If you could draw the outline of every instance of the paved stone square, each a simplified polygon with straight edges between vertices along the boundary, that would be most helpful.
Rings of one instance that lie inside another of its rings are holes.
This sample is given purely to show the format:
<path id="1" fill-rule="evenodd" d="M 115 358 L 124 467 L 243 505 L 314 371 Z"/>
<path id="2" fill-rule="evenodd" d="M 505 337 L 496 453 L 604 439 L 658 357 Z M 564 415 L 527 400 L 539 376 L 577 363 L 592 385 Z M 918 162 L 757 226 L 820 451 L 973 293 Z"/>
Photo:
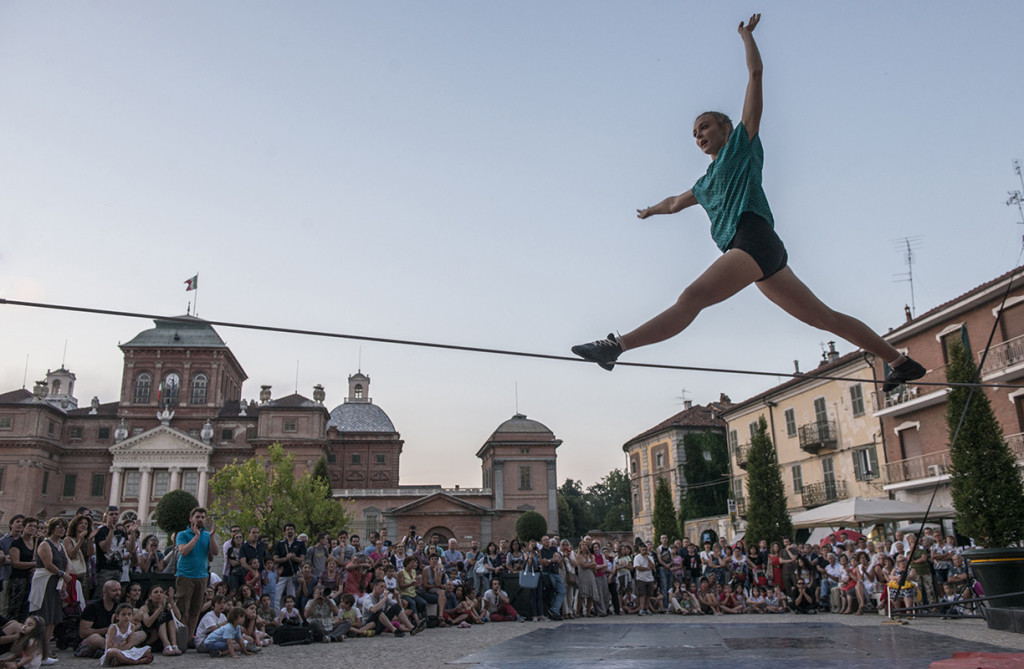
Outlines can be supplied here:
<path id="1" fill-rule="evenodd" d="M 494 623 L 465 629 L 432 629 L 414 637 L 351 639 L 339 644 L 316 644 L 285 647 L 269 647 L 258 655 L 238 661 L 198 656 L 193 650 L 180 657 L 156 657 L 154 666 L 182 669 L 244 666 L 248 669 L 279 669 L 283 667 L 394 666 L 410 669 L 452 667 L 467 669 L 574 667 L 638 668 L 689 667 L 745 666 L 797 668 L 801 667 L 859 669 L 863 667 L 911 669 L 926 668 L 932 661 L 951 657 L 955 651 L 1024 652 L 1024 635 L 989 630 L 982 620 L 919 619 L 902 626 L 885 625 L 881 616 L 787 615 L 691 617 L 661 615 L 641 618 L 620 616 L 561 622 Z M 74 658 L 70 652 L 59 652 L 59 666 L 78 669 L 99 665 L 97 661 Z"/>

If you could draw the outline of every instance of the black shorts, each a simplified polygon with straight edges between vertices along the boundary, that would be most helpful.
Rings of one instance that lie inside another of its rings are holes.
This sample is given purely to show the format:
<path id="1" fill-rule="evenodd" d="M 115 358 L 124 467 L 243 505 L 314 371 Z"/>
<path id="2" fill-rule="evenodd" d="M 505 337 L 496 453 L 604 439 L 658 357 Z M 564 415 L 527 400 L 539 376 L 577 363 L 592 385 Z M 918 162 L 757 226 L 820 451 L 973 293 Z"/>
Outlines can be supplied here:
<path id="1" fill-rule="evenodd" d="M 736 233 L 730 242 L 727 250 L 736 249 L 744 251 L 754 259 L 762 271 L 762 278 L 757 281 L 764 281 L 787 266 L 788 256 L 783 243 L 769 223 L 763 218 L 752 212 L 748 211 L 741 214 Z"/>

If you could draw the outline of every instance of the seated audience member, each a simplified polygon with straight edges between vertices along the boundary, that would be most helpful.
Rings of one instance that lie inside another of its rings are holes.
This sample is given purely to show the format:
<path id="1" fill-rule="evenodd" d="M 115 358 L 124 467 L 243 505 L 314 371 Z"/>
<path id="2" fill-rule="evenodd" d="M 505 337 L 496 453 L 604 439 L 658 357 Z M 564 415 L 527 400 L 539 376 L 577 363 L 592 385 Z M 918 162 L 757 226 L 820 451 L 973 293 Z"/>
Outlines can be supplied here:
<path id="1" fill-rule="evenodd" d="M 119 666 L 143 664 L 148 664 L 153 661 L 150 646 L 137 647 L 133 641 L 139 633 L 135 631 L 132 621 L 134 611 L 128 603 L 123 603 L 118 605 L 115 611 L 115 621 L 108 629 L 105 641 L 105 651 L 101 659 L 101 666 Z"/>
<path id="2" fill-rule="evenodd" d="M 364 625 L 374 624 L 375 634 L 379 635 L 385 632 L 391 633 L 398 637 L 403 636 L 406 632 L 417 633 L 421 628 L 415 627 L 390 592 L 385 589 L 384 580 L 375 580 L 372 585 L 371 589 L 360 601 L 360 607 L 363 617 Z M 397 627 L 394 621 L 398 621 Z"/>
<path id="3" fill-rule="evenodd" d="M 943 605 L 939 610 L 944 616 L 955 615 L 960 615 L 964 612 L 959 604 L 962 598 L 960 594 L 956 591 L 955 585 L 948 582 L 943 584 L 943 594 L 942 601 Z"/>
<path id="4" fill-rule="evenodd" d="M 200 621 L 196 630 L 194 640 L 196 648 L 198 652 L 206 652 L 207 649 L 203 645 L 208 635 L 213 631 L 228 624 L 229 620 L 225 613 L 228 609 L 228 603 L 226 598 L 222 595 L 216 595 L 213 599 L 213 606 L 212 610 L 205 614 Z"/>
<path id="5" fill-rule="evenodd" d="M 805 579 L 800 577 L 790 594 L 790 597 L 793 603 L 794 612 L 800 614 L 806 614 L 817 613 L 817 606 L 814 600 L 813 594 L 813 590 L 809 588 Z"/>
<path id="6" fill-rule="evenodd" d="M 257 614 L 263 622 L 263 631 L 271 638 L 278 625 L 277 621 L 279 612 L 273 609 L 272 598 L 268 593 L 261 595 L 257 609 Z"/>
<path id="7" fill-rule="evenodd" d="M 787 613 L 789 609 L 787 598 L 785 594 L 781 591 L 781 586 L 775 585 L 771 590 L 766 597 L 766 611 L 769 613 Z"/>
<path id="8" fill-rule="evenodd" d="M 342 619 L 338 607 L 325 593 L 321 586 L 316 586 L 311 597 L 304 610 L 306 620 L 314 631 L 314 637 L 326 643 L 343 641 L 351 626 L 350 622 Z"/>
<path id="9" fill-rule="evenodd" d="M 173 586 L 166 594 L 162 586 L 154 585 L 150 590 L 147 597 L 140 610 L 141 614 L 141 630 L 147 634 L 145 643 L 158 651 L 162 649 L 164 655 L 171 656 L 181 655 L 183 651 L 178 646 L 178 634 L 175 619 L 181 621 L 181 615 L 174 601 Z"/>
<path id="10" fill-rule="evenodd" d="M 398 590 L 403 600 L 413 612 L 413 620 L 418 628 L 426 624 L 425 623 L 427 601 L 417 593 L 422 580 L 417 571 L 419 564 L 417 557 L 413 556 L 406 559 L 404 569 L 397 574 Z"/>
<path id="11" fill-rule="evenodd" d="M 242 655 L 250 655 L 254 653 L 254 649 L 250 649 L 242 639 L 242 628 L 244 624 L 246 615 L 245 610 L 240 607 L 236 607 L 231 609 L 227 617 L 227 622 L 211 631 L 205 640 L 204 649 L 212 657 L 216 658 L 226 653 L 233 658 L 240 657 L 235 651 L 236 645 Z"/>
<path id="12" fill-rule="evenodd" d="M 79 636 L 83 640 L 74 654 L 79 657 L 101 657 L 106 647 L 106 635 L 114 619 L 114 612 L 121 595 L 121 585 L 117 580 L 107 581 L 103 586 L 101 596 L 87 604 L 81 615 L 79 626 Z M 133 645 L 144 642 L 146 633 L 139 631 Z"/>
<path id="13" fill-rule="evenodd" d="M 292 624 L 301 624 L 302 620 L 302 614 L 296 606 L 296 602 L 294 597 L 290 595 L 285 597 L 285 604 L 278 613 L 277 622 L 278 627 L 286 622 L 284 621 L 292 621 Z"/>
<path id="14" fill-rule="evenodd" d="M 758 614 L 766 612 L 767 598 L 764 589 L 760 586 L 755 586 L 751 588 L 751 593 L 746 602 L 747 612 Z M 757 550 L 752 545 L 750 550 Z"/>
<path id="15" fill-rule="evenodd" d="M 354 596 L 346 593 L 342 595 L 338 604 L 340 618 L 348 623 L 349 629 L 346 636 L 373 636 L 375 632 L 375 625 L 371 623 L 369 624 L 364 623 L 361 613 L 355 606 L 356 601 Z"/>
<path id="16" fill-rule="evenodd" d="M 639 605 L 639 601 L 637 597 L 633 592 L 631 586 L 626 586 L 621 597 L 621 604 L 620 604 L 622 612 L 627 615 L 638 614 L 640 610 Z"/>
<path id="17" fill-rule="evenodd" d="M 246 617 L 243 626 L 243 640 L 260 648 L 271 644 L 271 638 L 266 632 L 266 628 L 265 621 L 258 615 L 258 603 L 254 600 L 250 600 L 244 607 L 246 613 Z"/>
<path id="18" fill-rule="evenodd" d="M 501 589 L 501 584 L 499 579 L 496 578 L 491 580 L 491 588 L 485 593 L 483 597 L 485 612 L 485 620 L 492 622 L 519 621 L 525 621 L 511 605 L 507 593 Z"/>
<path id="19" fill-rule="evenodd" d="M 0 657 L 0 665 L 5 669 L 38 669 L 44 658 L 50 657 L 51 652 L 47 635 L 45 622 L 40 616 L 30 615 L 22 626 L 20 623 L 17 633 L 9 646 L 9 651 Z"/>

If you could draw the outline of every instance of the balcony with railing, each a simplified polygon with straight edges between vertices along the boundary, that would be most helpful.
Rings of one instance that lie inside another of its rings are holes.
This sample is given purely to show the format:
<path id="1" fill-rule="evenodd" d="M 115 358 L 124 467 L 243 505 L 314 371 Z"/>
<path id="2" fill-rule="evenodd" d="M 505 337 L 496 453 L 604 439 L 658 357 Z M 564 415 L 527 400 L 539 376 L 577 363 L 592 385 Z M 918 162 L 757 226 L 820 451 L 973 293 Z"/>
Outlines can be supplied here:
<path id="1" fill-rule="evenodd" d="M 736 512 L 739 517 L 745 518 L 747 515 L 747 510 L 745 498 L 735 498 L 735 504 Z"/>
<path id="2" fill-rule="evenodd" d="M 1006 436 L 1007 443 L 1015 457 L 1019 461 L 1024 460 L 1024 433 L 1019 433 L 1017 434 Z"/>
<path id="3" fill-rule="evenodd" d="M 983 379 L 990 379 L 994 377 L 1012 378 L 1024 375 L 1024 334 L 995 345 L 990 348 L 986 357 L 983 351 L 977 353 L 979 364 L 984 355 L 985 361 L 982 370 Z"/>
<path id="4" fill-rule="evenodd" d="M 950 452 L 946 450 L 938 452 L 914 457 L 888 463 L 884 465 L 886 489 L 891 486 L 900 487 L 913 487 L 904 484 L 920 481 L 931 483 L 938 477 L 947 476 L 951 461 Z"/>
<path id="5" fill-rule="evenodd" d="M 875 408 L 874 417 L 891 416 L 899 415 L 944 402 L 949 389 L 941 386 L 925 385 L 918 385 L 922 382 L 942 384 L 946 382 L 945 366 L 929 370 L 925 376 L 911 384 L 902 385 L 888 393 L 877 392 L 872 393 Z"/>
<path id="6" fill-rule="evenodd" d="M 836 481 L 826 481 L 819 483 L 807 484 L 803 486 L 801 494 L 802 504 L 805 508 L 811 508 L 834 502 L 848 498 L 847 488 L 845 479 Z"/>
<path id="7" fill-rule="evenodd" d="M 824 449 L 835 449 L 838 439 L 836 421 L 826 420 L 803 425 L 798 428 L 800 448 L 811 453 L 816 453 Z"/>
<path id="8" fill-rule="evenodd" d="M 751 444 L 744 444 L 738 445 L 735 450 L 735 454 L 738 467 L 745 470 L 747 466 L 748 456 Z"/>

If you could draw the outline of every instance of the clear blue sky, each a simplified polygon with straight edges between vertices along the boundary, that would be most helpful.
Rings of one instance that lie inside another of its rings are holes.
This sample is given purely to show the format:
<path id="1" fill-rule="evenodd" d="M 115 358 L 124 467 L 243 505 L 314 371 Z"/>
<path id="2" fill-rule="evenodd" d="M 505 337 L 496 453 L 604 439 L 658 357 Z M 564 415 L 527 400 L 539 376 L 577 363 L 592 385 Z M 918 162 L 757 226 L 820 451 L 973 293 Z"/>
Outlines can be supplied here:
<path id="1" fill-rule="evenodd" d="M 1020 2 L 712 3 L 674 2 L 96 3 L 11 1 L 0 4 L 0 297 L 169 314 L 185 313 L 184 279 L 201 273 L 200 316 L 215 319 L 563 354 L 570 345 L 633 327 L 665 306 L 717 256 L 702 210 L 638 221 L 634 211 L 689 188 L 708 163 L 692 143 L 691 120 L 707 108 L 739 115 L 746 75 L 737 24 L 758 9 L 765 12 L 756 33 L 765 63 L 765 186 L 794 270 L 826 301 L 883 331 L 901 323 L 910 288 L 893 276 L 906 270 L 894 239 L 919 236 L 914 279 L 919 313 L 1011 268 L 1021 247 L 1017 210 L 1005 207 L 1006 191 L 1020 187 L 1010 161 L 1024 157 Z M 702 404 L 725 392 L 738 401 L 774 384 L 774 378 L 619 369 L 610 374 L 588 365 L 364 344 L 360 357 L 375 401 L 388 412 L 405 439 L 402 482 L 480 485 L 475 451 L 501 422 L 518 410 L 548 425 L 562 440 L 558 474 L 592 482 L 623 463 L 622 443 L 681 409 L 680 395 Z M 41 312 L 0 306 L 0 392 L 21 387 L 28 355 L 28 385 L 60 363 L 65 343 L 80 402 L 116 400 L 122 367 L 118 344 L 151 325 L 143 321 Z M 828 335 L 802 326 L 751 289 L 710 310 L 679 338 L 629 355 L 629 360 L 784 371 L 815 366 Z M 255 399 L 261 384 L 272 384 L 277 397 L 298 390 L 324 383 L 329 408 L 341 402 L 360 356 L 358 343 L 220 329 L 250 376 L 242 394 Z"/>

